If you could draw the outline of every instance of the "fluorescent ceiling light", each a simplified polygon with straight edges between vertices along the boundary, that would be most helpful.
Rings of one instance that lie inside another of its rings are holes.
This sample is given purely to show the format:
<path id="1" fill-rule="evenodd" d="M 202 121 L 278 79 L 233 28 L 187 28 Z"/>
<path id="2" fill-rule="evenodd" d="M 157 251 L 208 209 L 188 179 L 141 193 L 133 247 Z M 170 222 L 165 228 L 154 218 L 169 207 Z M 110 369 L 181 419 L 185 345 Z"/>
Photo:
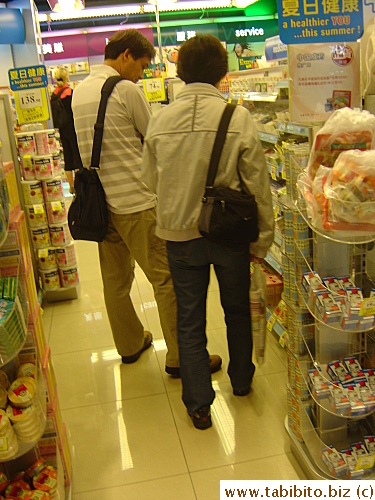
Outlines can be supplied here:
<path id="1" fill-rule="evenodd" d="M 213 9 L 222 8 L 227 8 L 232 6 L 232 0 L 200 0 L 181 2 L 176 2 L 176 3 L 169 1 L 169 2 L 157 0 L 157 4 L 159 12 L 176 11 L 199 10 Z M 149 3 L 144 5 L 144 12 L 151 12 L 154 10 L 154 6 Z"/>
<path id="2" fill-rule="evenodd" d="M 84 0 L 48 0 L 48 2 L 53 12 L 63 12 L 67 13 L 76 11 L 84 9 Z"/>
<path id="3" fill-rule="evenodd" d="M 244 9 L 250 5 L 257 2 L 259 0 L 234 0 L 234 3 L 236 7 L 240 9 Z"/>

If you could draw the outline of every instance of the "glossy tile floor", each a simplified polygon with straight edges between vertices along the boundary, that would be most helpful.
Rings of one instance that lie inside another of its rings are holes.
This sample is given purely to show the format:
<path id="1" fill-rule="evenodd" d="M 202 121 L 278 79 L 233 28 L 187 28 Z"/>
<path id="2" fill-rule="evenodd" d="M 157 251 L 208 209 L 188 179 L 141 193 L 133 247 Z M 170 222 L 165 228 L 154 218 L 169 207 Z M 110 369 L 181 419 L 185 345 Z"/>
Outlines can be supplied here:
<path id="1" fill-rule="evenodd" d="M 62 415 L 67 428 L 72 454 L 73 471 L 72 498 L 78 500 L 162 499 L 166 500 L 219 499 L 220 479 L 306 479 L 290 450 L 289 439 L 284 428 L 286 409 L 286 381 L 287 373 L 285 353 L 272 334 L 268 334 L 265 364 L 257 368 L 249 397 L 241 398 L 233 396 L 227 372 L 228 358 L 224 317 L 220 304 L 218 284 L 213 273 L 208 293 L 207 316 L 208 350 L 223 357 L 223 369 L 212 376 L 216 397 L 212 409 L 213 427 L 204 431 L 195 429 L 181 400 L 181 382 L 164 374 L 165 346 L 151 286 L 140 269 L 136 267 L 136 278 L 132 290 L 133 301 L 144 326 L 154 334 L 154 347 L 146 351 L 134 365 L 123 365 L 114 347 L 104 304 L 96 243 L 75 242 L 81 284 L 78 288 L 78 299 L 50 304 L 43 304 L 46 339 L 51 348 Z"/>

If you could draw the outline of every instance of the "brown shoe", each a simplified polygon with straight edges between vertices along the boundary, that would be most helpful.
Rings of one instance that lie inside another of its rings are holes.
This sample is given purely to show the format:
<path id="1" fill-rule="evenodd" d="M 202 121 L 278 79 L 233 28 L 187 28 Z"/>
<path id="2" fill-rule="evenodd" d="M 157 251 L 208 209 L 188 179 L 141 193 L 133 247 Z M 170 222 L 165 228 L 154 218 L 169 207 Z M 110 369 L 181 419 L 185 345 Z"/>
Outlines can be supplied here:
<path id="1" fill-rule="evenodd" d="M 149 348 L 152 344 L 153 338 L 151 333 L 147 331 L 144 331 L 144 342 L 143 346 L 139 351 L 134 354 L 130 356 L 122 356 L 122 363 L 129 364 L 136 362 L 139 358 L 142 352 Z"/>
<path id="2" fill-rule="evenodd" d="M 222 359 L 220 356 L 216 355 L 211 355 L 209 356 L 210 364 L 210 369 L 211 373 L 215 373 L 216 372 L 221 368 L 222 364 Z M 179 367 L 171 367 L 165 366 L 165 370 L 167 374 L 168 374 L 173 378 L 180 378 L 180 371 Z"/>

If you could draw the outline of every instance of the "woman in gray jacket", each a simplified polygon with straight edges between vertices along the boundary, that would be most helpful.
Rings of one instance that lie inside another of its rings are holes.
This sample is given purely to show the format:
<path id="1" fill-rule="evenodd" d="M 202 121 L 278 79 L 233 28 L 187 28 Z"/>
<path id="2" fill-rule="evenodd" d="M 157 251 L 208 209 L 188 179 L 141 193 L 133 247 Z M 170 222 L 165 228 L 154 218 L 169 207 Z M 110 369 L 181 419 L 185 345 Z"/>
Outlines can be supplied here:
<path id="1" fill-rule="evenodd" d="M 201 237 L 197 225 L 213 144 L 226 101 L 218 89 L 221 79 L 227 74 L 228 54 L 217 37 L 196 35 L 181 46 L 177 66 L 177 74 L 186 84 L 176 100 L 150 120 L 144 144 L 142 177 L 145 183 L 158 196 L 156 235 L 167 241 L 168 257 L 177 299 L 178 318 L 177 322 L 181 377 L 183 388 L 182 398 L 195 427 L 203 430 L 211 426 L 210 407 L 216 395 L 212 387 L 206 342 L 206 302 L 211 263 L 213 264 L 220 288 L 221 303 L 224 310 L 230 359 L 228 372 L 235 396 L 245 396 L 249 393 L 255 367 L 252 361 L 252 340 L 249 297 L 250 279 L 250 253 L 257 259 L 264 258 L 273 240 L 274 222 L 269 178 L 264 156 L 255 125 L 246 109 L 238 105 L 231 119 L 214 185 L 245 191 L 254 195 L 258 206 L 259 239 L 250 245 L 242 244 L 229 248 Z"/>

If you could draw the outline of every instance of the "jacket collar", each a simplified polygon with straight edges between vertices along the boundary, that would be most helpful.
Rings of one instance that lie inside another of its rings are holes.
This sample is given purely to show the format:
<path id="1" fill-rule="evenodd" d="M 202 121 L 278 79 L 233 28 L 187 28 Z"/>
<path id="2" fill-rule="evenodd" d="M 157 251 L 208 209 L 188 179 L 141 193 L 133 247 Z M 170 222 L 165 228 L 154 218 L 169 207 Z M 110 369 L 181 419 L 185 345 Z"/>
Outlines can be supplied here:
<path id="1" fill-rule="evenodd" d="M 186 85 L 178 94 L 176 99 L 180 99 L 186 96 L 197 95 L 203 95 L 207 96 L 218 97 L 225 101 L 226 101 L 225 97 L 223 96 L 217 88 L 212 85 L 204 83 L 192 83 Z"/>

